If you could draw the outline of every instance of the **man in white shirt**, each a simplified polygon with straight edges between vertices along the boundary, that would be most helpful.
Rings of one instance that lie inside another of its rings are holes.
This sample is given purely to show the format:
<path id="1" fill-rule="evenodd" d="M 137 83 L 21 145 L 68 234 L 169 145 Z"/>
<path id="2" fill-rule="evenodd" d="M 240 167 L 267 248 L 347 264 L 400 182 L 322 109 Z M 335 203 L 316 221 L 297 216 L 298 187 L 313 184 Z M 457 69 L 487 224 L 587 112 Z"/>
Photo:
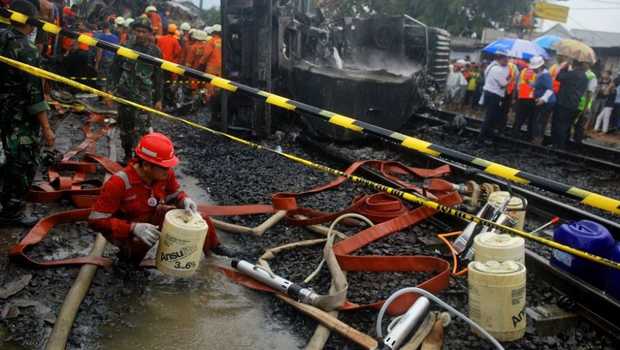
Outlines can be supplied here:
<path id="1" fill-rule="evenodd" d="M 509 79 L 508 57 L 502 52 L 498 52 L 494 61 L 489 65 L 485 71 L 485 84 L 483 88 L 483 99 L 486 112 L 482 126 L 478 143 L 480 145 L 491 142 L 497 129 L 502 121 L 503 110 L 502 103 L 506 95 L 506 89 Z"/>
<path id="2" fill-rule="evenodd" d="M 461 106 L 464 98 L 465 89 L 467 85 L 467 81 L 464 76 L 462 71 L 465 64 L 465 60 L 459 60 L 453 65 L 450 73 L 447 80 L 446 96 L 446 100 L 449 109 L 453 110 Z"/>

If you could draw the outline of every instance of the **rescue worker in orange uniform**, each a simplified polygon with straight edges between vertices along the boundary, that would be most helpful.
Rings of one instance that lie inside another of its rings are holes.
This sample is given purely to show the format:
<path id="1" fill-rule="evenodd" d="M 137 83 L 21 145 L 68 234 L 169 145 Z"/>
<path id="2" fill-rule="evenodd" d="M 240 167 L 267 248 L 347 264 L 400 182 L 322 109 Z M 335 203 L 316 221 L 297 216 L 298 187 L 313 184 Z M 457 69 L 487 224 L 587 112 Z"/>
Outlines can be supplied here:
<path id="1" fill-rule="evenodd" d="M 557 78 L 561 70 L 567 65 L 567 61 L 568 61 L 566 57 L 559 55 L 557 57 L 557 63 L 554 64 L 550 67 L 549 72 L 553 80 L 553 90 L 556 95 L 559 93 L 560 88 L 560 84 Z"/>
<path id="2" fill-rule="evenodd" d="M 172 23 L 168 25 L 168 33 L 169 34 L 157 37 L 157 45 L 161 51 L 163 59 L 170 62 L 179 63 L 182 49 L 176 36 L 177 26 Z M 166 82 L 164 93 L 164 101 L 168 106 L 173 102 L 175 89 L 177 88 L 176 84 L 171 83 L 177 81 L 177 75 L 169 72 L 165 72 L 165 78 Z"/>
<path id="3" fill-rule="evenodd" d="M 220 76 L 222 75 L 222 49 L 221 26 L 218 24 L 211 27 L 212 29 L 212 38 L 208 41 L 204 57 L 202 59 L 201 66 L 206 66 L 206 72 L 213 75 Z M 215 99 L 218 90 L 209 83 L 207 86 L 207 94 L 206 98 L 208 102 Z"/>
<path id="4" fill-rule="evenodd" d="M 169 24 L 168 29 L 168 34 L 160 36 L 157 40 L 157 45 L 160 49 L 162 53 L 162 58 L 165 60 L 170 61 L 175 63 L 179 63 L 179 61 L 182 49 L 180 45 L 179 41 L 176 36 L 177 26 L 174 24 Z"/>
<path id="5" fill-rule="evenodd" d="M 156 36 L 160 36 L 163 35 L 162 20 L 160 15 L 158 14 L 157 9 L 155 6 L 150 6 L 146 7 L 145 12 L 147 16 L 150 20 L 151 21 L 153 34 Z"/>
<path id="6" fill-rule="evenodd" d="M 201 71 L 205 71 L 205 62 L 204 57 L 206 53 L 208 44 L 207 40 L 208 36 L 206 32 L 199 30 L 193 30 L 191 34 L 190 45 L 189 49 L 187 53 L 186 61 L 186 65 L 191 68 Z M 193 92 L 197 91 L 202 85 L 202 82 L 197 80 L 190 80 L 190 87 Z"/>
<path id="7" fill-rule="evenodd" d="M 514 137 L 519 138 L 523 124 L 527 123 L 528 129 L 528 141 L 531 141 L 534 136 L 532 132 L 534 128 L 534 117 L 536 109 L 536 103 L 534 97 L 534 86 L 537 77 L 535 71 L 528 67 L 524 67 L 519 76 L 517 88 L 517 103 L 515 121 L 512 132 Z"/>
<path id="8" fill-rule="evenodd" d="M 108 179 L 92 208 L 89 218 L 89 227 L 102 233 L 105 238 L 120 249 L 120 258 L 138 266 L 149 250 L 159 239 L 161 226 L 166 212 L 172 209 L 179 208 L 187 210 L 190 215 L 198 213 L 198 206 L 181 188 L 173 170 L 179 161 L 175 154 L 173 143 L 167 136 L 159 133 L 151 133 L 142 137 L 135 150 L 136 156 L 125 168 Z M 204 217 L 210 227 L 203 248 L 204 253 L 212 252 L 219 255 L 230 256 L 234 253 L 219 243 L 213 222 L 208 217 Z"/>
<path id="9" fill-rule="evenodd" d="M 517 79 L 519 76 L 519 68 L 512 60 L 508 62 L 508 69 L 509 73 L 508 80 L 508 84 L 506 87 L 506 95 L 502 103 L 503 111 L 502 120 L 500 121 L 499 128 L 500 132 L 505 132 L 508 120 L 514 100 L 515 93 L 517 86 Z"/>

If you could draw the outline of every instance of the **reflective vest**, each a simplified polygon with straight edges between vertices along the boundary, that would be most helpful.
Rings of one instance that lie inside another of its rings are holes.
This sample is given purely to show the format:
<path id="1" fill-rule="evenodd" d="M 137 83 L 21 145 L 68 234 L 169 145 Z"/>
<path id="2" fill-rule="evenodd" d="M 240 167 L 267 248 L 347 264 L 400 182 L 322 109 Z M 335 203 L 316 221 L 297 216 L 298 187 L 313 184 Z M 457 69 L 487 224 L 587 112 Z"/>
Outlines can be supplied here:
<path id="1" fill-rule="evenodd" d="M 549 70 L 549 72 L 553 80 L 553 90 L 555 94 L 558 94 L 560 89 L 560 82 L 556 80 L 558 76 L 560 71 L 560 64 L 554 64 Z"/>
<path id="2" fill-rule="evenodd" d="M 526 68 L 522 70 L 520 76 L 518 89 L 518 99 L 534 99 L 534 85 L 537 76 L 533 69 Z"/>
<path id="3" fill-rule="evenodd" d="M 590 110 L 592 106 L 593 102 L 595 98 L 594 93 L 593 93 L 589 101 L 585 101 L 587 100 L 585 95 L 581 97 L 580 102 L 578 109 L 581 112 L 587 109 Z M 596 74 L 590 70 L 586 71 L 586 73 L 589 83 L 593 80 L 597 79 Z"/>
<path id="4" fill-rule="evenodd" d="M 508 78 L 508 84 L 506 88 L 506 92 L 507 96 L 511 96 L 515 90 L 516 86 L 516 78 L 518 74 L 518 69 L 517 67 L 514 63 L 510 62 L 508 64 L 509 75 Z"/>

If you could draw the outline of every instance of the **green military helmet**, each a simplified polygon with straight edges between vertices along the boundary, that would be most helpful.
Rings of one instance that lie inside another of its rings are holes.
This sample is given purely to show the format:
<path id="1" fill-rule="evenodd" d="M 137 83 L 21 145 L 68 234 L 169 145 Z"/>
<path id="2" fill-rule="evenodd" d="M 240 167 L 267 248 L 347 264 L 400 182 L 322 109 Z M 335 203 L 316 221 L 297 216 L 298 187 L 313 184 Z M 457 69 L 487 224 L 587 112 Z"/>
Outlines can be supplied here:
<path id="1" fill-rule="evenodd" d="M 145 16 L 141 16 L 136 19 L 136 20 L 132 22 L 131 27 L 132 29 L 141 28 L 148 29 L 146 30 L 152 31 L 152 26 L 151 22 L 149 18 Z"/>

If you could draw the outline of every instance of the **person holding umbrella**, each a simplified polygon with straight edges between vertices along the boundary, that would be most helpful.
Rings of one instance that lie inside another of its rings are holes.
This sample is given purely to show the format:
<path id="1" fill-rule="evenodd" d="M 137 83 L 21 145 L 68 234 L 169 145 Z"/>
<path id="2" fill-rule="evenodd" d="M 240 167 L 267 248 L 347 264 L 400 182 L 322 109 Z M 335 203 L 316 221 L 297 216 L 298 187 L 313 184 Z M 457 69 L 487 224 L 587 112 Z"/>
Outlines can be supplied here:
<path id="1" fill-rule="evenodd" d="M 552 119 L 552 142 L 554 147 L 560 149 L 566 149 L 570 138 L 570 134 L 573 121 L 579 110 L 579 106 L 581 99 L 585 94 L 588 87 L 589 81 L 586 73 L 587 63 L 575 61 L 573 64 L 564 66 L 557 76 L 557 80 L 560 85 L 558 96 L 557 108 Z"/>
<path id="2" fill-rule="evenodd" d="M 556 47 L 558 55 L 569 59 L 561 68 L 556 79 L 559 85 L 559 91 L 557 95 L 557 107 L 552 119 L 552 139 L 553 147 L 560 149 L 566 149 L 569 140 L 574 118 L 578 113 L 581 100 L 588 88 L 589 80 L 586 72 L 591 64 L 596 63 L 596 56 L 593 50 L 588 46 L 576 40 L 568 39 L 560 42 Z"/>

